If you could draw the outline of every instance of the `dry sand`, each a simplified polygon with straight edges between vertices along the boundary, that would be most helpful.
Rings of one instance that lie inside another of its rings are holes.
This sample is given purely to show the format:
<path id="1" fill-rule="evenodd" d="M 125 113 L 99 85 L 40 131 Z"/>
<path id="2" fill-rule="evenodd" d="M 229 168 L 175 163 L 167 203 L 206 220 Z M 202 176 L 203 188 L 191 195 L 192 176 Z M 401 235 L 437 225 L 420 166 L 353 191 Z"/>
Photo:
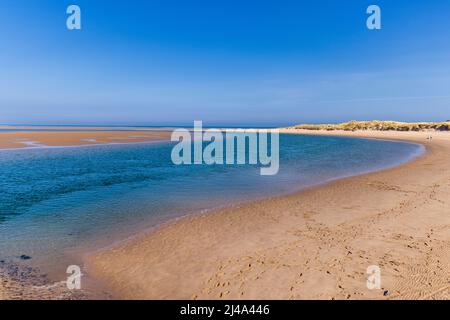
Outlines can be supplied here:
<path id="1" fill-rule="evenodd" d="M 291 133 L 343 135 L 416 141 L 427 145 L 427 154 L 402 166 L 370 174 L 344 179 L 287 196 L 272 198 L 218 210 L 213 213 L 186 217 L 86 258 L 86 269 L 120 298 L 155 299 L 401 299 L 450 299 L 450 133 L 433 133 L 433 141 L 427 142 L 427 132 L 306 132 L 286 130 Z M 381 289 L 370 290 L 366 287 L 367 269 L 371 264 L 381 267 Z"/>
<path id="2" fill-rule="evenodd" d="M 153 141 L 170 139 L 170 131 L 159 131 L 155 132 L 151 131 L 75 131 L 53 132 L 0 132 L 0 148 L 20 148 L 38 146 L 70 146 L 87 145 L 113 143 L 125 143 Z"/>

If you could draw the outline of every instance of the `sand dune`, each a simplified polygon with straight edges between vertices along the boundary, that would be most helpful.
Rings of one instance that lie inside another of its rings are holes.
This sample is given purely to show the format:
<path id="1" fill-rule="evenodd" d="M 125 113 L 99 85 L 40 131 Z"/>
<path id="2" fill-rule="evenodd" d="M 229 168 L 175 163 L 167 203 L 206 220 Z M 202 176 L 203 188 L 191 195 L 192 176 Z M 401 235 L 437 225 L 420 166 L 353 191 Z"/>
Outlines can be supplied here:
<path id="1" fill-rule="evenodd" d="M 440 131 L 450 131 L 450 121 L 442 122 L 409 122 L 387 121 L 352 121 L 336 124 L 299 124 L 289 128 L 292 129 L 317 130 L 324 130 L 331 131 L 338 130 L 347 131 L 366 130 L 389 131 L 421 131 L 425 130 Z"/>
<path id="2" fill-rule="evenodd" d="M 273 198 L 219 210 L 213 213 L 185 218 L 86 258 L 88 272 L 99 279 L 119 297 L 145 299 L 403 299 L 450 299 L 450 213 L 450 135 L 446 133 L 434 133 L 432 142 L 427 140 L 428 132 L 338 132 L 334 131 L 317 134 L 361 136 L 373 138 L 399 139 L 424 143 L 427 148 L 427 154 L 408 164 L 380 172 L 345 179 L 288 196 Z M 381 268 L 381 290 L 369 290 L 366 286 L 366 268 L 375 264 Z M 312 134 L 309 132 L 289 130 L 286 132 Z"/>

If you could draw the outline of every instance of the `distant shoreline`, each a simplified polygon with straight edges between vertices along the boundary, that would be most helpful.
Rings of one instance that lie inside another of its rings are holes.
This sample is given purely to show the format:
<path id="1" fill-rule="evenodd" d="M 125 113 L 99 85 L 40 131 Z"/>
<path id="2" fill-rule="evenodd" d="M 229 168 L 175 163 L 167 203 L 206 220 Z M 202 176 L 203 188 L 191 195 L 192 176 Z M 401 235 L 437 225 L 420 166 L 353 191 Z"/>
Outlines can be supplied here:
<path id="1" fill-rule="evenodd" d="M 219 128 L 242 129 L 252 129 L 256 128 L 261 129 L 274 129 L 281 128 L 317 130 L 344 130 L 348 131 L 361 130 L 400 131 L 410 131 L 433 130 L 447 131 L 450 130 L 450 120 L 435 122 L 405 122 L 401 121 L 377 120 L 359 121 L 353 120 L 348 122 L 336 123 L 323 123 L 301 124 L 290 126 L 276 126 L 278 125 L 262 126 L 257 124 L 249 125 L 226 125 L 228 124 L 203 125 L 204 128 Z M 0 124 L 0 130 L 12 130 L 16 131 L 21 130 L 42 130 L 87 131 L 109 131 L 148 131 L 164 129 L 185 128 L 192 128 L 192 123 L 187 123 L 183 125 L 111 125 L 45 125 L 12 125 Z"/>
<path id="2" fill-rule="evenodd" d="M 45 146 L 49 147 L 62 146 L 95 145 L 117 143 L 120 139 L 120 143 L 135 142 L 141 142 L 159 140 L 169 140 L 171 132 L 175 129 L 181 127 L 173 126 L 150 127 L 126 126 L 56 126 L 50 126 L 46 125 L 38 126 L 16 126 L 0 125 L 0 149 L 17 148 L 24 148 L 32 146 Z M 384 121 L 351 121 L 338 124 L 303 124 L 287 127 L 270 129 L 279 129 L 283 133 L 289 133 L 302 130 L 304 134 L 323 134 L 323 131 L 328 132 L 334 132 L 340 134 L 340 132 L 362 132 L 366 131 L 385 132 L 427 132 L 431 134 L 435 132 L 450 131 L 450 122 L 414 122 L 410 123 L 406 122 Z M 252 128 L 234 127 L 217 127 L 218 130 L 252 130 Z M 192 129 L 188 125 L 186 129 Z M 270 128 L 258 128 L 261 129 L 268 129 Z"/>
<path id="3" fill-rule="evenodd" d="M 100 145 L 124 143 L 131 143 L 157 141 L 169 141 L 171 130 L 162 130 L 152 131 L 147 131 L 29 131 L 7 132 L 0 132 L 0 149 L 12 149 L 35 147 L 52 147 L 94 145 Z"/>

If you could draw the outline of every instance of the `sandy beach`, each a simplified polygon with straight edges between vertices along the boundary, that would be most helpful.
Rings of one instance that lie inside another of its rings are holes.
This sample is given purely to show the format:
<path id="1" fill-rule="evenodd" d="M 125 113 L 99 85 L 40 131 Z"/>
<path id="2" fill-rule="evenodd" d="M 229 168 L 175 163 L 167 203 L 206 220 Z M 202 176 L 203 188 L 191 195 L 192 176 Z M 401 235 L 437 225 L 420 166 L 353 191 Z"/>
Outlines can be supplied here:
<path id="1" fill-rule="evenodd" d="M 3 292 L 5 291 L 4 288 L 3 289 L 1 285 L 0 288 L 0 300 L 5 300 L 9 298 L 6 293 L 7 292 Z"/>
<path id="2" fill-rule="evenodd" d="M 70 146 L 89 145 L 113 143 L 131 143 L 151 141 L 169 140 L 171 131 L 83 131 L 77 131 L 51 132 L 47 131 L 37 132 L 36 131 L 30 132 L 21 131 L 19 132 L 0 132 L 0 148 L 20 148 L 46 146 Z"/>
<path id="3" fill-rule="evenodd" d="M 206 214 L 191 216 L 168 224 L 115 246 L 86 257 L 86 267 L 89 274 L 98 279 L 119 298 L 132 299 L 446 299 L 450 298 L 450 158 L 450 133 L 434 132 L 432 141 L 427 140 L 429 132 L 327 132 L 291 130 L 285 129 L 285 133 L 339 135 L 412 141 L 424 144 L 427 150 L 426 154 L 404 165 L 378 172 L 344 179 L 290 195 L 237 205 Z M 369 290 L 366 286 L 367 268 L 372 265 L 380 266 L 381 274 L 381 289 Z"/>

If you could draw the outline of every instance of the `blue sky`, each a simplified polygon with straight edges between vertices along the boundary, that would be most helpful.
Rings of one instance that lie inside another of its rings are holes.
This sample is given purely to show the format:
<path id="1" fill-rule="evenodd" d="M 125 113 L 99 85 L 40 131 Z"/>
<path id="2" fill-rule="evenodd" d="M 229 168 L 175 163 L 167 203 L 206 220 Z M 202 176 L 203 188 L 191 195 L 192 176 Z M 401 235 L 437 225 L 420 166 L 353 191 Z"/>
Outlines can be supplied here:
<path id="1" fill-rule="evenodd" d="M 67 0 L 2 0 L 0 6 L 0 124 L 126 124 L 133 125 L 192 124 L 192 120 L 203 120 L 206 125 L 281 125 L 308 122 L 334 122 L 350 120 L 379 119 L 440 121 L 450 119 L 450 0 L 377 1 L 353 0 L 338 1 L 190 0 L 133 1 Z M 366 28 L 366 8 L 371 4 L 380 5 L 382 12 L 382 30 L 372 32 Z M 69 31 L 66 27 L 66 8 L 71 4 L 78 4 L 82 11 L 82 31 Z"/>

